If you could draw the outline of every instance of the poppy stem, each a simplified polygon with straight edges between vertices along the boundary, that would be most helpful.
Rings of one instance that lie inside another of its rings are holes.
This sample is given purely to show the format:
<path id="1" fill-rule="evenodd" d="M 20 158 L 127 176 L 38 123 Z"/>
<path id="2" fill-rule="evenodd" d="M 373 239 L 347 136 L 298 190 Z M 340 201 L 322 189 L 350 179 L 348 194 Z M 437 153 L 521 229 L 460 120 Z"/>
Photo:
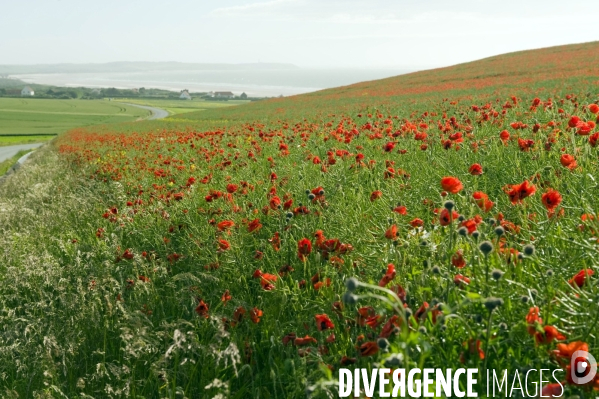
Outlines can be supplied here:
<path id="1" fill-rule="evenodd" d="M 485 356 L 483 366 L 483 371 L 482 375 L 486 375 L 487 369 L 487 364 L 489 355 L 488 350 L 490 341 L 491 333 L 491 327 L 493 312 L 493 310 L 491 310 L 488 318 L 487 325 L 487 333 L 484 352 L 485 352 Z"/>

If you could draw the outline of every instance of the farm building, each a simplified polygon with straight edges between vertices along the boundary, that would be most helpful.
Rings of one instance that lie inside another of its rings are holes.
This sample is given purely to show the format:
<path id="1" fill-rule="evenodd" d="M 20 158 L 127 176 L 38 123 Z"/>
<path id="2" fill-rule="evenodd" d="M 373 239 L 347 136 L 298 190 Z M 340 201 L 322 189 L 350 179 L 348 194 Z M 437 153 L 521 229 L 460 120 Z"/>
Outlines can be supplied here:
<path id="1" fill-rule="evenodd" d="M 180 99 L 191 100 L 191 97 L 188 91 L 189 90 L 182 90 L 180 95 L 179 97 Z"/>
<path id="2" fill-rule="evenodd" d="M 232 92 L 228 91 L 224 92 L 215 92 L 213 97 L 218 98 L 234 98 L 234 94 Z"/>
<path id="3" fill-rule="evenodd" d="M 23 88 L 21 92 L 21 96 L 34 96 L 34 91 L 31 87 L 27 86 Z"/>

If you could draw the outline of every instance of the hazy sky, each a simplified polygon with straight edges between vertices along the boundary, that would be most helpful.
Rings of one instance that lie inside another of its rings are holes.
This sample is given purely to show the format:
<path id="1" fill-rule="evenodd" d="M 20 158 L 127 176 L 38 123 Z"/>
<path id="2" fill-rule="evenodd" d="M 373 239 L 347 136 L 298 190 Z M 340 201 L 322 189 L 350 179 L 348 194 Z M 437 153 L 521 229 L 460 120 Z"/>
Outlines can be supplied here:
<path id="1" fill-rule="evenodd" d="M 307 67 L 390 67 L 412 68 L 450 65 L 511 51 L 599 40 L 599 28 L 595 16 L 599 15 L 599 1 L 511 0 L 506 1 L 416 0 L 263 0 L 192 0 L 0 0 L 0 64 L 73 63 L 124 61 L 239 62 L 285 62 Z"/>

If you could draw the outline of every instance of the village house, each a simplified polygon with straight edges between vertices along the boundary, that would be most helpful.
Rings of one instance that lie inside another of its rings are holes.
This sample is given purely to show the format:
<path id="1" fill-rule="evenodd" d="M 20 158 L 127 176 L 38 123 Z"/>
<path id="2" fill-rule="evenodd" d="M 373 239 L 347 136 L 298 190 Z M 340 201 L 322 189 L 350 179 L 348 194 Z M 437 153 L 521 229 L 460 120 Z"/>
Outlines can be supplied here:
<path id="1" fill-rule="evenodd" d="M 34 96 L 34 91 L 31 87 L 27 86 L 23 88 L 21 92 L 21 96 Z"/>
<path id="2" fill-rule="evenodd" d="M 224 91 L 226 92 L 214 92 L 213 98 L 234 98 L 234 94 L 233 93 L 229 91 Z"/>
<path id="3" fill-rule="evenodd" d="M 186 100 L 190 100 L 192 99 L 188 91 L 189 90 L 182 90 L 180 95 L 179 98 L 182 99 Z"/>

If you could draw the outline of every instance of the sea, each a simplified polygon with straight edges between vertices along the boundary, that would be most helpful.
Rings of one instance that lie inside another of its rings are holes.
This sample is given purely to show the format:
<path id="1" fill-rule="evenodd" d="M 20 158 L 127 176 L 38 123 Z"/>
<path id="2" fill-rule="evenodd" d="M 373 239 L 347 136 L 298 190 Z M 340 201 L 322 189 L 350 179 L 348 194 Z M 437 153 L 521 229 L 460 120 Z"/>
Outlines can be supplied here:
<path id="1" fill-rule="evenodd" d="M 186 89 L 193 92 L 230 91 L 237 96 L 244 92 L 251 97 L 274 97 L 300 94 L 367 81 L 380 79 L 413 72 L 412 70 L 388 68 L 384 69 L 332 69 L 294 68 L 293 69 L 249 70 L 184 70 L 124 72 L 66 73 L 38 73 L 10 75 L 29 83 L 45 84 L 66 87 L 75 87 L 104 88 L 113 87 L 121 89 L 132 88 L 155 88 L 176 91 Z"/>

